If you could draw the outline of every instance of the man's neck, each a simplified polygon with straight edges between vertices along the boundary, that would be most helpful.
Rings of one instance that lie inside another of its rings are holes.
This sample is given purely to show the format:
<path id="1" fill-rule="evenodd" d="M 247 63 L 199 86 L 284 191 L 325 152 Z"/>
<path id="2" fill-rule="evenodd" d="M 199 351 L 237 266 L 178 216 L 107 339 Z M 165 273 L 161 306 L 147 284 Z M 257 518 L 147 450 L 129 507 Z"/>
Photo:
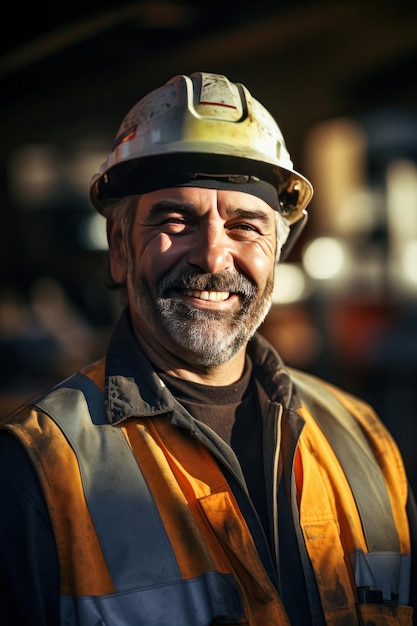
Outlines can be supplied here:
<path id="1" fill-rule="evenodd" d="M 172 368 L 165 368 L 167 374 L 193 382 L 213 386 L 224 386 L 232 384 L 239 380 L 243 374 L 245 361 L 243 352 L 243 358 L 237 363 L 232 363 L 233 359 L 223 364 L 208 368 L 186 368 L 182 367 Z"/>

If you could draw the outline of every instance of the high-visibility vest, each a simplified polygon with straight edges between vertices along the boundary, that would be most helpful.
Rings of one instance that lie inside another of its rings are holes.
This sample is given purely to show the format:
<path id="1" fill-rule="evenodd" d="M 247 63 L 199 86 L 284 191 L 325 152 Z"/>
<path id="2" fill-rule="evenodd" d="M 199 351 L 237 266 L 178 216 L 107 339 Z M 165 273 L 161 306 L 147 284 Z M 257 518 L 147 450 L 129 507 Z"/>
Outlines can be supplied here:
<path id="1" fill-rule="evenodd" d="M 212 624 L 289 625 L 284 606 L 262 563 L 244 517 L 217 461 L 202 443 L 162 415 L 128 419 L 116 426 L 107 424 L 103 414 L 102 369 L 99 365 L 66 381 L 18 413 L 4 426 L 15 434 L 26 447 L 39 476 L 47 502 L 57 544 L 61 583 L 61 624 L 86 626 L 91 624 L 204 626 Z M 349 626 L 371 623 L 377 626 L 411 626 L 412 608 L 396 604 L 360 603 L 357 588 L 374 591 L 364 573 L 377 574 L 377 583 L 382 587 L 395 568 L 400 579 L 395 582 L 395 591 L 405 595 L 410 546 L 405 506 L 407 494 L 406 478 L 397 449 L 381 425 L 360 402 L 309 377 L 292 372 L 303 401 L 297 412 L 306 420 L 295 455 L 293 478 L 302 539 L 314 572 L 326 624 Z M 366 530 L 366 512 L 359 508 L 349 481 L 349 471 L 330 444 L 329 435 L 323 436 L 325 407 L 331 402 L 341 403 L 353 419 L 342 414 L 340 420 L 348 438 L 360 445 L 380 487 L 382 477 L 390 513 L 385 521 L 390 530 L 390 545 L 380 547 L 380 537 Z"/>
<path id="2" fill-rule="evenodd" d="M 295 461 L 294 481 L 298 483 L 300 525 L 308 554 L 314 570 L 326 622 L 333 625 L 356 624 L 394 626 L 411 626 L 413 610 L 408 605 L 411 560 L 409 528 L 406 510 L 408 483 L 399 451 L 391 436 L 367 404 L 345 392 L 312 376 L 292 370 L 291 378 L 296 384 L 303 402 L 299 412 L 306 422 L 299 440 Z M 355 609 L 359 612 L 359 622 L 354 621 Z"/>

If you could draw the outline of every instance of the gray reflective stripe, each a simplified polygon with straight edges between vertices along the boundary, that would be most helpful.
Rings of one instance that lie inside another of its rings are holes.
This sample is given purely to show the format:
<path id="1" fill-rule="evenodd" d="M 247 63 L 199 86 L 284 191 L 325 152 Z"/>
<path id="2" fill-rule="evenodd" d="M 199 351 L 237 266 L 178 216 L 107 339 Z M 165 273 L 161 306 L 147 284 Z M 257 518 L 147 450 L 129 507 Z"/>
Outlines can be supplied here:
<path id="1" fill-rule="evenodd" d="M 383 474 L 357 422 L 344 405 L 324 386 L 319 388 L 307 375 L 291 370 L 291 375 L 303 400 L 328 439 L 343 469 L 353 493 L 361 520 L 369 552 L 400 552 L 400 543 Z"/>
<path id="2" fill-rule="evenodd" d="M 93 425 L 84 392 L 69 386 L 83 386 L 90 403 L 96 412 L 102 411 L 103 397 L 91 380 L 81 375 L 57 388 L 36 402 L 37 406 L 52 417 L 62 430 L 76 454 L 79 464 L 86 500 L 105 558 L 116 591 L 124 591 L 142 585 L 153 585 L 181 579 L 179 568 L 160 516 L 149 489 L 125 437 L 118 427 Z"/>
<path id="3" fill-rule="evenodd" d="M 368 588 L 372 590 L 380 590 L 384 601 L 389 602 L 395 602 L 401 605 L 407 605 L 409 600 L 411 562 L 411 555 L 388 552 L 382 552 L 364 553 L 361 549 L 354 550 L 354 558 L 353 565 L 356 585 L 360 588 Z"/>
<path id="4" fill-rule="evenodd" d="M 230 575 L 211 572 L 198 578 L 167 585 L 148 588 L 140 591 L 101 597 L 61 598 L 61 624 L 67 626 L 133 626 L 204 626 L 217 623 L 227 624 L 243 623 L 244 611 L 237 586 Z"/>

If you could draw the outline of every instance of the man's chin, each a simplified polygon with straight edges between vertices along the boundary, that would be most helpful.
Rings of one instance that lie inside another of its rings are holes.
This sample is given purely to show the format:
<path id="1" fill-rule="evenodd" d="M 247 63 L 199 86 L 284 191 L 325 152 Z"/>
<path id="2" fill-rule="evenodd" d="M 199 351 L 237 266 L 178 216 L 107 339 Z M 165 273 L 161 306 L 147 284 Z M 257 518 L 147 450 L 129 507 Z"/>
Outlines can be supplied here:
<path id="1" fill-rule="evenodd" d="M 213 366 L 222 364 L 234 356 L 252 337 L 263 320 L 270 305 L 266 299 L 261 303 L 262 307 L 255 310 L 254 302 L 248 311 L 241 310 L 237 313 L 225 312 L 194 307 L 190 304 L 166 299 L 168 300 L 159 300 L 159 310 L 164 328 L 183 353 L 183 358 L 201 366 Z"/>
<path id="2" fill-rule="evenodd" d="M 236 328 L 233 330 L 212 320 L 209 321 L 209 327 L 204 328 L 205 324 L 201 320 L 192 324 L 188 324 L 186 329 L 184 322 L 180 329 L 177 324 L 175 328 L 167 328 L 168 332 L 179 348 L 186 360 L 200 366 L 209 367 L 219 365 L 227 361 L 235 355 L 246 342 L 246 338 L 241 335 Z"/>

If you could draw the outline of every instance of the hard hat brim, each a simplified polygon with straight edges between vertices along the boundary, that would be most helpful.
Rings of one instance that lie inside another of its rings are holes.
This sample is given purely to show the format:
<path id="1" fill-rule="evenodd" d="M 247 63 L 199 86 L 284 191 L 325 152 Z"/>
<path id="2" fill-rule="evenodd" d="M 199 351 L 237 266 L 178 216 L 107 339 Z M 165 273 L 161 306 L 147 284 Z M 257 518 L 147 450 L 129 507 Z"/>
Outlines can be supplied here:
<path id="1" fill-rule="evenodd" d="M 106 172 L 96 176 L 91 183 L 90 198 L 97 210 L 103 213 L 107 207 L 127 196 L 148 193 L 159 189 L 184 186 L 205 186 L 209 188 L 230 189 L 253 194 L 265 200 L 274 210 L 278 210 L 289 223 L 294 223 L 303 217 L 304 210 L 310 201 L 313 193 L 312 187 L 308 180 L 293 170 L 287 170 L 274 164 L 238 157 L 208 153 L 178 153 L 162 154 L 125 161 L 115 165 Z"/>

